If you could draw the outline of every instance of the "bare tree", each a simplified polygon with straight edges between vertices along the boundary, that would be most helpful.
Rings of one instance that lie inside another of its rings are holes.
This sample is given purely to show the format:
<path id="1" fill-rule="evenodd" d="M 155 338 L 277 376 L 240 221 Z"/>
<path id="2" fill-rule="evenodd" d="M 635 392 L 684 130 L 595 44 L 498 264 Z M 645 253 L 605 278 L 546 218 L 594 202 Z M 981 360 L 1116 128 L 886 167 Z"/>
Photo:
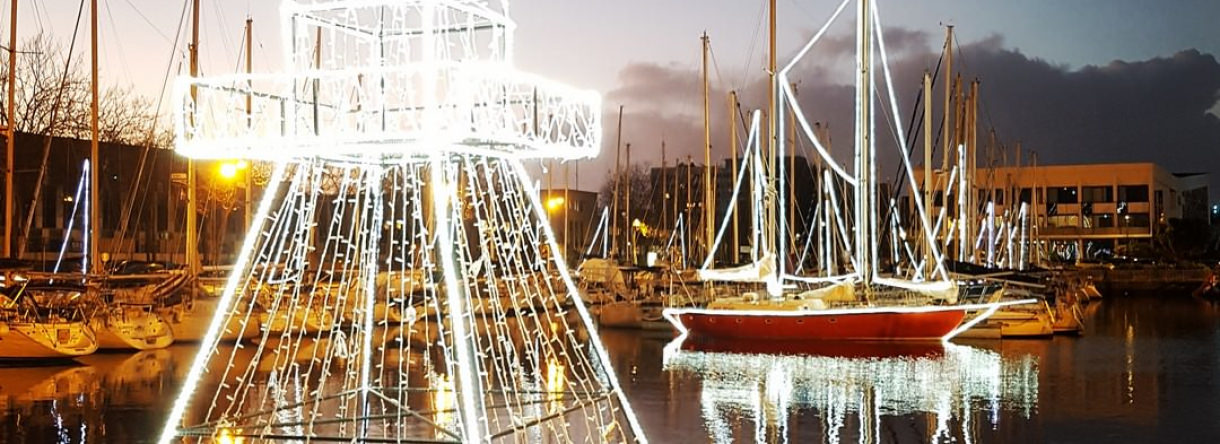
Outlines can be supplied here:
<path id="1" fill-rule="evenodd" d="M 90 78 L 84 67 L 86 58 L 74 54 L 69 62 L 66 51 L 48 35 L 40 33 L 26 40 L 19 51 L 16 77 L 14 126 L 18 132 L 85 139 L 90 138 Z M 168 132 L 163 128 L 154 128 L 158 120 L 150 100 L 134 94 L 130 87 L 111 87 L 104 90 L 99 99 L 99 141 L 141 146 L 168 147 Z M 0 81 L 8 88 L 8 64 L 0 64 Z M 7 106 L 0 106 L 0 115 L 7 123 Z M 1 101 L 8 96 L 0 96 Z"/>

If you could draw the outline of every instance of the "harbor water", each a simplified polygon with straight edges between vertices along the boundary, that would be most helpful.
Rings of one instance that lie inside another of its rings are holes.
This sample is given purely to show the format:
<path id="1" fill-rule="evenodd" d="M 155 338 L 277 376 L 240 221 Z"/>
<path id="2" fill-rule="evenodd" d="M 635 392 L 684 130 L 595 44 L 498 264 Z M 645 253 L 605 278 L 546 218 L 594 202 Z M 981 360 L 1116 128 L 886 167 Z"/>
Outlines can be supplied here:
<path id="1" fill-rule="evenodd" d="M 1051 339 L 958 341 L 944 346 L 877 344 L 790 347 L 772 344 L 707 344 L 675 341 L 670 332 L 604 329 L 601 333 L 623 387 L 651 442 L 665 443 L 738 442 L 914 442 L 1009 443 L 1046 442 L 1220 442 L 1220 312 L 1220 306 L 1185 296 L 1164 295 L 1152 297 L 1111 297 L 1086 307 L 1086 333 L 1079 337 L 1058 336 Z M 69 365 L 0 367 L 0 443 L 149 443 L 156 437 L 196 349 L 191 345 L 176 345 L 168 349 L 136 353 L 91 355 Z"/>

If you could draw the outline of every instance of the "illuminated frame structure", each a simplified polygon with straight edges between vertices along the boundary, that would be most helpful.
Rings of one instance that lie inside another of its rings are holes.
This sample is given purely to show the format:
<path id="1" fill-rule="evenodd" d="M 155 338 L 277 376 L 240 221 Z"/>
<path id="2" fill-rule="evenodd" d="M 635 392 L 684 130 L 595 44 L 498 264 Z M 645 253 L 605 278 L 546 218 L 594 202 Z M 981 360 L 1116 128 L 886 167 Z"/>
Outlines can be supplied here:
<path id="1" fill-rule="evenodd" d="M 508 0 L 285 0 L 281 9 L 287 53 L 285 73 L 180 79 L 177 84 L 176 147 L 183 155 L 201 159 L 246 158 L 273 162 L 273 171 L 209 329 L 168 418 L 160 442 L 181 438 L 266 440 L 483 442 L 528 440 L 646 442 L 573 283 L 522 159 L 544 157 L 571 159 L 595 156 L 601 141 L 601 97 L 512 69 L 513 22 L 508 18 Z M 222 333 L 258 328 L 258 339 L 221 343 Z"/>

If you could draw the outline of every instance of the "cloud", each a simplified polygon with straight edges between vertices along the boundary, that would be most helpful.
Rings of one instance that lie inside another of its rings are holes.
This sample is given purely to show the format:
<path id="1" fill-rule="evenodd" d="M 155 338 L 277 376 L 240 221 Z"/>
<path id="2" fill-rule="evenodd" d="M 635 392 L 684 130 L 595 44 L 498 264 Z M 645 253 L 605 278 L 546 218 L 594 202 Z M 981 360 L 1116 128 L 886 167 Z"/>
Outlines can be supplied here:
<path id="1" fill-rule="evenodd" d="M 1173 171 L 1204 171 L 1212 173 L 1213 189 L 1220 189 L 1220 120 L 1214 112 L 1220 104 L 1220 65 L 1214 56 L 1190 48 L 1171 55 L 1138 61 L 1116 61 L 1103 65 L 1074 69 L 1022 53 L 1019 49 L 1008 47 L 1001 36 L 993 35 L 961 46 L 955 55 L 954 69 L 965 81 L 980 80 L 980 136 L 994 128 L 1003 146 L 1012 147 L 1018 140 L 1026 151 L 1037 151 L 1041 163 L 1125 162 L 1154 161 Z M 619 87 L 606 94 L 606 144 L 582 184 L 593 189 L 605 178 L 596 176 L 613 168 L 618 105 L 624 106 L 622 141 L 633 143 L 633 163 L 659 164 L 661 139 L 666 141 L 668 159 L 690 155 L 697 164 L 703 161 L 702 89 L 699 70 L 681 66 L 635 63 L 622 68 Z M 809 120 L 830 124 L 836 157 L 848 164 L 853 121 L 852 56 L 855 36 L 840 34 L 829 35 L 794 72 L 800 102 Z M 909 120 L 920 88 L 919 80 L 925 70 L 934 71 L 940 55 L 941 41 L 921 32 L 892 27 L 885 35 L 903 127 Z M 715 160 L 728 158 L 727 89 L 711 88 L 711 134 Z M 744 111 L 766 108 L 765 78 L 756 78 L 740 92 Z M 891 179 L 897 151 L 890 128 L 877 124 L 887 179 Z M 932 96 L 939 117 L 940 91 Z M 888 102 L 876 110 L 889 114 Z"/>

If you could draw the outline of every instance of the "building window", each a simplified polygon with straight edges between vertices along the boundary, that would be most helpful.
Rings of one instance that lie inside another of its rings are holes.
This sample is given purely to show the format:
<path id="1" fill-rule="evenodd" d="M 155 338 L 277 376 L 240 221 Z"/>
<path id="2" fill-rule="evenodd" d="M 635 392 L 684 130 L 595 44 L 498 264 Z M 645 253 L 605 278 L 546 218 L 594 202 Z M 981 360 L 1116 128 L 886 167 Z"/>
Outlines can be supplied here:
<path id="1" fill-rule="evenodd" d="M 42 197 L 42 228 L 59 228 L 57 225 L 60 213 L 56 210 L 62 205 L 64 208 L 63 214 L 70 215 L 74 203 L 68 195 L 64 195 L 62 200 L 58 197 L 59 192 L 54 192 L 47 196 Z"/>
<path id="2" fill-rule="evenodd" d="M 1149 213 L 1129 213 L 1119 217 L 1119 227 L 1146 228 L 1150 226 Z"/>
<path id="3" fill-rule="evenodd" d="M 981 207 L 985 207 L 987 202 L 992 202 L 996 205 L 1004 205 L 1004 189 L 998 189 L 991 190 L 985 189 L 979 189 L 977 192 L 978 199 L 977 200 Z"/>
<path id="4" fill-rule="evenodd" d="M 1091 240 L 1085 242 L 1085 260 L 1094 260 L 1108 258 L 1113 256 L 1115 244 L 1114 240 L 1110 239 L 1103 240 Z"/>
<path id="5" fill-rule="evenodd" d="M 1077 189 L 1074 187 L 1048 187 L 1046 190 L 1047 204 L 1071 204 L 1078 203 Z"/>
<path id="6" fill-rule="evenodd" d="M 1028 204 L 1032 204 L 1032 188 L 1021 188 L 1019 192 L 1019 202 Z"/>
<path id="7" fill-rule="evenodd" d="M 1087 216 L 1083 221 L 1084 223 L 1084 228 L 1111 228 L 1115 226 L 1115 219 L 1113 215 L 1108 213 L 1104 214 L 1096 214 Z"/>
<path id="8" fill-rule="evenodd" d="M 1081 188 L 1081 196 L 1082 202 L 1091 202 L 1106 203 L 1113 202 L 1113 188 L 1109 186 L 1089 186 Z"/>
<path id="9" fill-rule="evenodd" d="M 1118 200 L 1122 202 L 1148 202 L 1148 185 L 1118 185 Z"/>
<path id="10" fill-rule="evenodd" d="M 1052 215 L 1047 218 L 1047 226 L 1053 228 L 1074 228 L 1079 227 L 1079 216 L 1075 215 Z"/>

